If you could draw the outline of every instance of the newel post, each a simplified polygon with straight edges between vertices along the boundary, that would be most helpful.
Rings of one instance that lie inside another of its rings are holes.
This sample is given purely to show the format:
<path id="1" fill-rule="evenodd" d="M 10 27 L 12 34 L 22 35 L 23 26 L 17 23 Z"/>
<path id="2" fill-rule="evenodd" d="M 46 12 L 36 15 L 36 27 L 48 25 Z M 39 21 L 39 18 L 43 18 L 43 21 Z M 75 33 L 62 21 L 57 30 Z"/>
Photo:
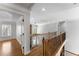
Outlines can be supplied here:
<path id="1" fill-rule="evenodd" d="M 42 41 L 43 45 L 43 56 L 45 56 L 45 41 L 44 36 Z"/>

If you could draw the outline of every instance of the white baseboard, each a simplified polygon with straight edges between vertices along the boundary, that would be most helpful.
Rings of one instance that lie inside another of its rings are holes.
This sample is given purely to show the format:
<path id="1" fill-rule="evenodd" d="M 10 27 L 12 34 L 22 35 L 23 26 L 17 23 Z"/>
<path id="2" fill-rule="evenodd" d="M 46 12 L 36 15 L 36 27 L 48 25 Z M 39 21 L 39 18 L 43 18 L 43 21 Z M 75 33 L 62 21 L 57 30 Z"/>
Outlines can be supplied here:
<path id="1" fill-rule="evenodd" d="M 13 38 L 0 38 L 0 41 L 9 40 L 15 39 Z"/>
<path id="2" fill-rule="evenodd" d="M 26 52 L 24 52 L 24 55 L 26 55 L 30 53 L 30 51 Z"/>
<path id="3" fill-rule="evenodd" d="M 20 45 L 21 45 L 21 41 L 17 38 L 16 38 Z"/>

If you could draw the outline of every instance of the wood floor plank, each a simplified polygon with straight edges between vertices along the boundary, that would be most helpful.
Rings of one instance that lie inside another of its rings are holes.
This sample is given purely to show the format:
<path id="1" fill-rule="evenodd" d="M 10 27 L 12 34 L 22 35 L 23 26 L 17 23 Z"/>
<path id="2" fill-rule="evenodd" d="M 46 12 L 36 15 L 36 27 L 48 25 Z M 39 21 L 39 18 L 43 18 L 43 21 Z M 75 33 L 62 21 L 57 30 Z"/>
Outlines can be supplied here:
<path id="1" fill-rule="evenodd" d="M 13 40 L 0 41 L 0 56 L 23 56 L 21 49 L 21 47 L 19 43 L 18 43 L 16 39 L 11 39 Z"/>

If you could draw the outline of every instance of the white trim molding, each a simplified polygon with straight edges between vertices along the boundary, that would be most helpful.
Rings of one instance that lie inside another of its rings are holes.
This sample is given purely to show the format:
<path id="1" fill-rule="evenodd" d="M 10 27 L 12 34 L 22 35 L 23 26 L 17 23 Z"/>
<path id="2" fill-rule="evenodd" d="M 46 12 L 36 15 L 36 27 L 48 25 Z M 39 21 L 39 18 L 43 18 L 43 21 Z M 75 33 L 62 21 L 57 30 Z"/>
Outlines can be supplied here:
<path id="1" fill-rule="evenodd" d="M 29 12 L 31 11 L 26 8 L 24 8 L 14 4 L 10 4 L 6 3 L 4 4 L 0 4 L 0 10 L 5 10 L 6 11 L 13 12 L 20 15 L 24 15 L 25 12 Z"/>

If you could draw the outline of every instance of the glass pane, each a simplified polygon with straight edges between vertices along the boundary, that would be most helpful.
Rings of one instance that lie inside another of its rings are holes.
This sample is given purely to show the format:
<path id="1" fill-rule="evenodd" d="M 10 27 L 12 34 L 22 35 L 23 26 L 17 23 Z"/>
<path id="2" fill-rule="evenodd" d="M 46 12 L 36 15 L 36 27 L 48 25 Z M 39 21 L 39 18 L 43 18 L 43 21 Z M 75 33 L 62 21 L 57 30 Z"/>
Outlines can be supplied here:
<path id="1" fill-rule="evenodd" d="M 3 24 L 2 27 L 2 36 L 11 36 L 11 25 L 9 25 Z"/>

